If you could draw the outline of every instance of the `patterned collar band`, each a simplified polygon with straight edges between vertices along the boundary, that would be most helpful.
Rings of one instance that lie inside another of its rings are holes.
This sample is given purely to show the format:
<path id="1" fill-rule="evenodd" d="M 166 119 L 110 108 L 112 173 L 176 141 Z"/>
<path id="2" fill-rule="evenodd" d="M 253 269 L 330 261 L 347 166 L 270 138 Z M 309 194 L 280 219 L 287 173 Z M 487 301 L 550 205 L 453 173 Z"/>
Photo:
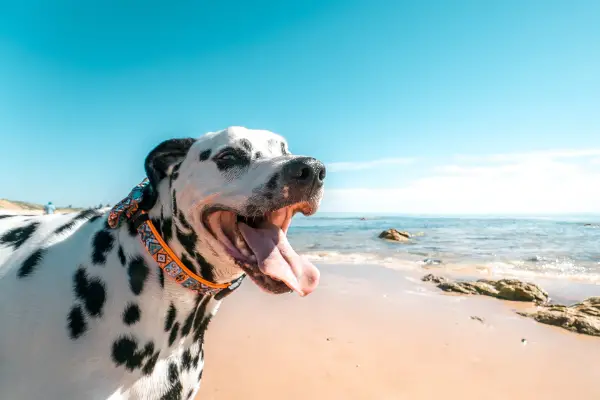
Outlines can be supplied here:
<path id="1" fill-rule="evenodd" d="M 233 291 L 240 285 L 245 275 L 243 275 L 230 283 L 220 284 L 209 282 L 189 270 L 173 252 L 160 236 L 146 212 L 139 209 L 139 205 L 142 200 L 145 188 L 149 183 L 147 177 L 132 190 L 130 194 L 113 207 L 108 216 L 108 225 L 114 229 L 126 220 L 138 223 L 137 232 L 142 243 L 161 269 L 171 278 L 183 287 L 201 294 L 214 294 L 221 298 Z"/>

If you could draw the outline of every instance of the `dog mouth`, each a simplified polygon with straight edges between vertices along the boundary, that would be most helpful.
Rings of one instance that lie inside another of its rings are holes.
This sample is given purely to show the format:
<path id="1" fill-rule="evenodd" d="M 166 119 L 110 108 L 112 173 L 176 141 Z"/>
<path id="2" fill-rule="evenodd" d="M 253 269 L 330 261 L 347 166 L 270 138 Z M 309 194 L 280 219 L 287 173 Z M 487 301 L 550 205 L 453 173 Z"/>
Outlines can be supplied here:
<path id="1" fill-rule="evenodd" d="M 296 253 L 287 239 L 287 233 L 294 215 L 299 212 L 307 216 L 313 214 L 317 208 L 309 202 L 301 202 L 291 205 L 269 211 L 263 214 L 249 215 L 242 215 L 230 209 L 222 207 L 211 207 L 202 213 L 202 221 L 205 227 L 224 248 L 227 253 L 233 258 L 238 266 L 250 277 L 257 286 L 266 292 L 278 294 L 293 291 L 304 297 L 313 291 L 318 284 L 320 275 L 318 269 L 310 262 Z"/>

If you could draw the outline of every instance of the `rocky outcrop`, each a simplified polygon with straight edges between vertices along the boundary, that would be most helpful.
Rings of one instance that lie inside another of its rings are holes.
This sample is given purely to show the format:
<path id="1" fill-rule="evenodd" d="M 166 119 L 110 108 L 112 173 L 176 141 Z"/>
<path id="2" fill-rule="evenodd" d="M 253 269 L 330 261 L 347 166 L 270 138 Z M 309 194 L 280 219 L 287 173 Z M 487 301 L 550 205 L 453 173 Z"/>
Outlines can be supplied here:
<path id="1" fill-rule="evenodd" d="M 518 311 L 517 314 L 532 318 L 540 323 L 557 326 L 578 333 L 595 336 L 600 336 L 600 297 L 591 297 L 579 303 L 570 306 L 558 305 L 544 305 L 540 306 L 534 311 Z"/>
<path id="2" fill-rule="evenodd" d="M 392 228 L 384 231 L 380 233 L 379 238 L 400 242 L 408 242 L 411 236 L 408 232 L 399 231 L 395 229 Z"/>
<path id="3" fill-rule="evenodd" d="M 505 300 L 516 301 L 533 302 L 543 304 L 549 300 L 548 294 L 538 286 L 534 284 L 520 281 L 515 279 L 489 280 L 482 279 L 475 281 L 455 281 L 442 277 L 429 274 L 422 278 L 423 281 L 431 282 L 435 283 L 438 288 L 447 292 L 453 292 L 465 294 L 483 295 Z"/>

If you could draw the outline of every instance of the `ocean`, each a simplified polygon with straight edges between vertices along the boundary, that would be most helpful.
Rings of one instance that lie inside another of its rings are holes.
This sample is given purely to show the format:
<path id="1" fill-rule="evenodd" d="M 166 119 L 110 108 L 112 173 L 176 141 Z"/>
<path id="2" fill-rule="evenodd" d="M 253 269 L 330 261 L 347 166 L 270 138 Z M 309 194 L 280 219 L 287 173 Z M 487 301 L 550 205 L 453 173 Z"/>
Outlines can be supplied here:
<path id="1" fill-rule="evenodd" d="M 289 239 L 296 251 L 316 263 L 360 264 L 376 264 L 397 269 L 437 269 L 468 274 L 475 273 L 517 277 L 530 276 L 570 279 L 600 284 L 600 216 L 521 217 L 426 217 L 359 215 L 336 213 L 318 213 L 312 217 L 296 216 L 288 233 Z M 390 242 L 378 238 L 379 232 L 391 228 L 422 235 L 414 237 L 409 243 Z"/>

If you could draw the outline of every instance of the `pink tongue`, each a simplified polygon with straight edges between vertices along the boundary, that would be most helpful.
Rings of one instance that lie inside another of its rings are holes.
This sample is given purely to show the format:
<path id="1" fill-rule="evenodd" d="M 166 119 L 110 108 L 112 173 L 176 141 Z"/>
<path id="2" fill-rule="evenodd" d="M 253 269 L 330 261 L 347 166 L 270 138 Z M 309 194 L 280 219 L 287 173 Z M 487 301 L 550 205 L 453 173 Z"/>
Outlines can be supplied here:
<path id="1" fill-rule="evenodd" d="M 289 243 L 286 236 L 280 228 L 267 222 L 259 229 L 252 228 L 245 224 L 239 223 L 240 232 L 241 232 L 248 245 L 256 257 L 260 271 L 264 274 L 283 282 L 291 289 L 295 291 L 302 296 L 307 295 L 313 291 L 318 284 L 320 275 L 319 270 L 311 263 L 297 254 Z"/>

